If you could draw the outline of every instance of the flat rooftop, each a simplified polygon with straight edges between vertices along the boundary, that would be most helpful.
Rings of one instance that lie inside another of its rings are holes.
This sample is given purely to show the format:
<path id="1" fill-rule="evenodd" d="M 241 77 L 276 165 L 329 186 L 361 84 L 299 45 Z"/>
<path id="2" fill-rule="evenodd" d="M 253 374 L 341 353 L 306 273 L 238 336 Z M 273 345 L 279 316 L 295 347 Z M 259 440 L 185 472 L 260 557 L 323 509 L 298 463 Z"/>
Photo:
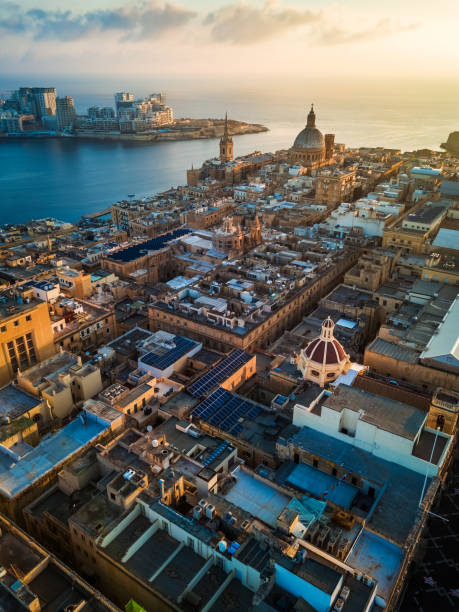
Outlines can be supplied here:
<path id="1" fill-rule="evenodd" d="M 280 491 L 274 486 L 271 485 L 252 474 L 239 467 L 233 473 L 237 480 L 235 483 L 224 496 L 226 500 L 239 507 L 272 527 L 276 527 L 276 522 L 279 515 L 289 503 L 290 497 Z"/>
<path id="2" fill-rule="evenodd" d="M 402 545 L 405 541 L 413 525 L 418 513 L 418 506 L 424 482 L 424 475 L 377 457 L 368 452 L 342 441 L 304 426 L 298 433 L 292 436 L 292 443 L 306 450 L 312 454 L 323 458 L 332 464 L 341 466 L 352 473 L 360 475 L 365 479 L 374 483 L 378 486 L 384 486 L 382 494 L 378 500 L 371 516 L 367 523 L 369 528 L 388 538 Z M 429 486 L 430 478 L 426 484 Z"/>
<path id="3" fill-rule="evenodd" d="M 446 208 L 445 206 L 440 206 L 425 206 L 414 212 L 408 214 L 408 216 L 404 219 L 403 223 L 407 222 L 412 223 L 431 223 L 442 214 L 445 212 Z"/>
<path id="4" fill-rule="evenodd" d="M 0 453 L 0 493 L 11 498 L 19 494 L 51 470 L 69 458 L 87 444 L 96 438 L 110 427 L 110 423 L 100 419 L 87 417 L 84 424 L 80 418 L 75 419 L 54 435 L 40 442 L 41 443 L 21 457 L 13 458 L 10 454 Z"/>
<path id="5" fill-rule="evenodd" d="M 362 389 L 345 385 L 339 385 L 334 392 L 325 399 L 323 406 L 341 413 L 345 409 L 360 413 L 359 419 L 396 435 L 413 440 L 418 434 L 426 419 L 426 412 L 413 406 L 396 401 L 380 395 L 373 394 Z"/>
<path id="6" fill-rule="evenodd" d="M 153 335 L 150 331 L 137 327 L 136 327 L 110 342 L 106 345 L 122 355 L 126 354 L 130 354 L 134 351 L 135 353 L 137 344 L 145 340 Z"/>
<path id="7" fill-rule="evenodd" d="M 369 575 L 375 579 L 378 583 L 377 592 L 387 603 L 404 556 L 402 548 L 388 541 L 369 531 L 364 529 L 353 548 L 351 553 L 346 562 L 352 567 L 358 571 Z"/>
<path id="8" fill-rule="evenodd" d="M 22 297 L 10 295 L 9 291 L 5 291 L 0 294 L 0 321 L 8 318 L 12 318 L 28 310 L 33 310 L 37 305 L 45 303 L 43 301 L 35 298 L 28 298 L 30 302 L 26 302 Z M 14 271 L 14 268 L 10 269 Z"/>
<path id="9" fill-rule="evenodd" d="M 20 388 L 12 384 L 10 384 L 0 390 L 0 416 L 7 417 L 11 420 L 14 420 L 20 417 L 29 411 L 39 406 L 42 402 L 41 398 L 34 397 Z"/>
<path id="10" fill-rule="evenodd" d="M 49 377 L 51 375 L 56 375 L 60 372 L 66 371 L 73 366 L 77 366 L 77 370 L 83 367 L 78 365 L 78 357 L 70 352 L 62 351 L 41 362 L 40 362 L 21 373 L 21 378 L 25 378 L 35 387 L 41 383 L 43 378 Z"/>
<path id="11" fill-rule="evenodd" d="M 287 483 L 302 491 L 309 493 L 318 498 L 322 498 L 325 494 L 326 499 L 346 509 L 350 508 L 358 492 L 358 488 L 346 482 L 341 482 L 335 477 L 309 465 L 304 463 L 295 466 L 287 477 Z"/>

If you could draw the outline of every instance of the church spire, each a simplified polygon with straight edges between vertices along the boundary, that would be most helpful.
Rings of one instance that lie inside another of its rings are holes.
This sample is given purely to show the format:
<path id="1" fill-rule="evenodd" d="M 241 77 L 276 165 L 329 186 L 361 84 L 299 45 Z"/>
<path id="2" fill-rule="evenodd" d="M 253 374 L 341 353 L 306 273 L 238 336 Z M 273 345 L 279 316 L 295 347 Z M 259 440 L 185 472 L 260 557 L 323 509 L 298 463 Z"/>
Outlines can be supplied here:
<path id="1" fill-rule="evenodd" d="M 225 116 L 224 131 L 222 136 L 220 140 L 220 158 L 221 162 L 225 162 L 232 161 L 233 157 L 233 140 L 229 134 L 228 127 L 228 116 L 226 112 Z"/>
<path id="2" fill-rule="evenodd" d="M 315 105 L 311 104 L 311 108 L 309 114 L 308 112 L 306 128 L 307 127 L 314 128 L 316 127 L 316 116 L 314 110 L 314 106 Z"/>

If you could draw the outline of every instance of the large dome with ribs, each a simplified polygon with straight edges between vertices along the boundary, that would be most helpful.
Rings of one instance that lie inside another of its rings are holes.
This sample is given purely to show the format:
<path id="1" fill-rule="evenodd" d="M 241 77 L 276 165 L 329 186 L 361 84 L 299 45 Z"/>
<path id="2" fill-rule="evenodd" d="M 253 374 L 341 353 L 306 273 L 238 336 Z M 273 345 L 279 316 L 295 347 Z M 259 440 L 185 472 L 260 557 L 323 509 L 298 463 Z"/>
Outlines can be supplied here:
<path id="1" fill-rule="evenodd" d="M 307 122 L 306 126 L 297 136 L 292 147 L 295 149 L 302 149 L 325 150 L 325 145 L 324 138 L 321 132 L 316 126 L 316 116 L 312 105 L 311 109 L 307 117 Z"/>
<path id="2" fill-rule="evenodd" d="M 345 357 L 345 351 L 339 341 L 334 338 L 330 340 L 325 340 L 319 337 L 310 342 L 305 349 L 305 355 L 314 362 L 322 364 L 329 364 L 340 363 Z"/>

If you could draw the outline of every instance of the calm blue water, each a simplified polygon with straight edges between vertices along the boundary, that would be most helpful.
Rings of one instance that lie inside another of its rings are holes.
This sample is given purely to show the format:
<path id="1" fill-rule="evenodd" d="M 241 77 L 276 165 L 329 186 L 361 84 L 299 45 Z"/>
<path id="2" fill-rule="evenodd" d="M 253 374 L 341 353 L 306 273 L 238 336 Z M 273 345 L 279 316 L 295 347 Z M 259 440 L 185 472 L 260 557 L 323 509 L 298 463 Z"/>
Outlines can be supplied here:
<path id="1" fill-rule="evenodd" d="M 149 144 L 107 143 L 52 139 L 0 142 L 0 223 L 17 222 L 48 216 L 73 221 L 90 212 L 100 210 L 132 193 L 140 197 L 186 183 L 186 169 L 216 155 L 218 150 L 218 140 Z M 235 155 L 241 155 L 255 150 L 268 151 L 289 147 L 304 124 L 309 100 L 316 102 L 318 126 L 323 132 L 335 132 L 337 142 L 343 142 L 350 146 L 380 145 L 408 150 L 425 147 L 438 149 L 440 143 L 445 141 L 449 132 L 459 128 L 459 113 L 456 96 L 447 90 L 438 91 L 418 89 L 404 93 L 393 89 L 369 93 L 365 90 L 337 94 L 304 85 L 288 95 L 277 88 L 260 90 L 215 88 L 217 93 L 178 89 L 168 92 L 168 101 L 173 106 L 176 116 L 205 117 L 222 117 L 227 109 L 230 116 L 238 119 L 262 123 L 271 129 L 268 133 L 235 137 Z M 111 86 L 102 92 L 73 94 L 80 113 L 91 104 L 112 105 L 112 95 L 107 93 L 120 88 Z M 73 93 L 71 88 L 59 88 L 59 94 Z M 143 96 L 148 91 L 136 87 L 135 92 Z"/>

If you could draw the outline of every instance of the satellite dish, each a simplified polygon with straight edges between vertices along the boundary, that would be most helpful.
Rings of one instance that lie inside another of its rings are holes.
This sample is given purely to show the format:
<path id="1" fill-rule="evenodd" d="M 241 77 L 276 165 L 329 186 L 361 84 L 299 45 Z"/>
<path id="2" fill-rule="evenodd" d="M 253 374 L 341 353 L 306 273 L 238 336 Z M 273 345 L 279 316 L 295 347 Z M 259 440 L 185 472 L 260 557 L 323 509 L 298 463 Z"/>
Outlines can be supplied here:
<path id="1" fill-rule="evenodd" d="M 159 446 L 159 443 L 157 439 L 153 439 L 152 441 L 152 445 L 155 449 L 156 448 Z"/>
<path id="2" fill-rule="evenodd" d="M 151 427 L 153 426 L 149 425 L 147 427 L 147 431 L 150 432 L 151 432 L 153 428 Z"/>

